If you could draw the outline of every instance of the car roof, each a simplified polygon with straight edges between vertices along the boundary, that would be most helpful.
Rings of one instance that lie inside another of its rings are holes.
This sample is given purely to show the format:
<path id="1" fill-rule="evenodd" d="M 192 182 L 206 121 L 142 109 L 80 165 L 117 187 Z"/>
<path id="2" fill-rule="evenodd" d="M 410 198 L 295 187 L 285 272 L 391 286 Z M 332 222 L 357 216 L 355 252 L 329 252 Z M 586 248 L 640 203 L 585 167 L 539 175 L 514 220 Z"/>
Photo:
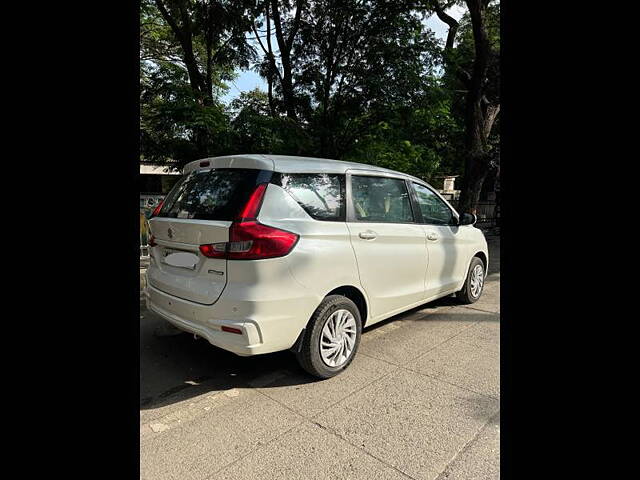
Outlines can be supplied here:
<path id="1" fill-rule="evenodd" d="M 385 173 L 402 176 L 416 180 L 422 183 L 426 183 L 425 181 L 401 172 L 362 163 L 312 157 L 260 154 L 245 154 L 205 158 L 190 162 L 184 168 L 183 173 L 187 173 L 200 167 L 201 162 L 209 161 L 210 165 L 206 167 L 225 168 L 254 168 L 274 171 L 282 173 L 331 173 L 344 174 L 348 170 L 354 170 Z"/>

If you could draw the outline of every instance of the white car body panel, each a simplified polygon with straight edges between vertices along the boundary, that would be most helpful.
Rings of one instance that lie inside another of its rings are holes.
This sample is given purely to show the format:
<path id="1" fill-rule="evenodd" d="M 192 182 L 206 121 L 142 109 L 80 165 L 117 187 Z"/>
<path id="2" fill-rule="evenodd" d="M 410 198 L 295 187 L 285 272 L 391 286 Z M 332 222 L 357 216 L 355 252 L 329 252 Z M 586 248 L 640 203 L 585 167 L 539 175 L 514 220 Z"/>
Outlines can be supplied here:
<path id="1" fill-rule="evenodd" d="M 398 311 L 408 305 L 413 305 L 424 299 L 424 289 L 427 266 L 427 254 L 425 233 L 421 225 L 359 222 L 351 222 L 346 224 L 351 232 L 350 239 L 356 256 L 361 285 L 369 297 L 370 324 L 385 318 L 385 314 Z M 361 232 L 374 233 L 377 237 L 373 239 L 364 239 L 359 236 Z"/>
<path id="2" fill-rule="evenodd" d="M 483 233 L 472 225 L 456 226 L 317 220 L 311 217 L 288 192 L 278 185 L 269 183 L 257 218 L 259 223 L 298 234 L 299 239 L 290 253 L 282 257 L 257 260 L 230 260 L 204 257 L 199 251 L 199 245 L 228 241 L 231 221 L 197 220 L 177 218 L 153 217 L 149 225 L 158 245 L 152 248 L 146 292 L 147 307 L 178 327 L 207 339 L 212 344 L 240 355 L 253 355 L 288 349 L 294 345 L 317 307 L 328 294 L 338 288 L 349 287 L 361 293 L 368 311 L 361 321 L 367 326 L 431 300 L 454 293 L 462 288 L 471 259 L 476 253 L 488 260 L 487 246 Z M 329 173 L 378 175 L 407 179 L 429 187 L 424 181 L 393 171 L 368 165 L 331 160 L 265 155 L 238 155 L 198 160 L 184 167 L 185 174 L 200 168 L 248 168 L 287 173 Z M 163 255 L 166 248 L 198 255 L 199 260 L 194 269 L 163 263 Z M 372 230 L 378 236 L 372 240 L 361 239 L 359 233 Z M 223 325 L 241 329 L 241 335 L 222 331 Z M 458 216 L 449 203 L 435 192 L 442 201 Z"/>

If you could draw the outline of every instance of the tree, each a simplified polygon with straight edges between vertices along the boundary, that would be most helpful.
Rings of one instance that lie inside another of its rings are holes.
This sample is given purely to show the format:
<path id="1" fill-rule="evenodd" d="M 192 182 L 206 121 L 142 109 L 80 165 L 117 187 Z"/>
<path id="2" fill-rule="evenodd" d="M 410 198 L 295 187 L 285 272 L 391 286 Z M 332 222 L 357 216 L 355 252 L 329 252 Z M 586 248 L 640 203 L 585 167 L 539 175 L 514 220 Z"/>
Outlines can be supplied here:
<path id="1" fill-rule="evenodd" d="M 387 112 L 401 106 L 416 104 L 431 78 L 436 46 L 433 34 L 423 29 L 419 15 L 403 3 L 386 0 L 322 0 L 310 3 L 300 27 L 300 32 L 293 43 L 296 89 L 304 100 L 299 107 L 314 138 L 314 150 L 318 155 L 334 158 L 342 158 L 363 135 L 371 135 L 370 129 L 386 118 Z"/>
<path id="2" fill-rule="evenodd" d="M 176 158 L 180 164 L 207 156 L 251 152 L 317 156 L 365 162 L 404 171 L 430 181 L 439 174 L 464 174 L 461 211 L 473 209 L 488 171 L 499 163 L 499 3 L 482 0 L 251 0 L 143 0 L 141 18 L 141 138 L 143 158 L 159 161 Z M 244 92 L 228 106 L 219 100 L 238 69 L 249 67 L 259 72 L 267 81 L 267 91 Z M 425 13 L 435 15 L 450 26 L 446 41 L 440 42 L 424 24 Z M 446 12 L 452 6 L 467 3 L 473 7 L 459 22 Z"/>
<path id="3" fill-rule="evenodd" d="M 189 75 L 189 81 L 196 98 L 205 105 L 213 103 L 213 82 L 215 70 L 227 67 L 248 67 L 249 61 L 254 58 L 255 52 L 246 42 L 245 34 L 251 30 L 253 13 L 256 7 L 255 0 L 231 0 L 225 1 L 203 0 L 155 0 L 155 5 L 172 32 L 180 46 L 181 60 Z"/>
<path id="4" fill-rule="evenodd" d="M 293 80 L 292 49 L 294 41 L 299 31 L 302 13 L 308 3 L 301 0 L 290 1 L 274 0 L 263 0 L 260 16 L 256 18 L 253 28 L 255 38 L 265 55 L 264 61 L 259 70 L 268 81 L 268 95 L 271 115 L 275 117 L 275 110 L 273 94 L 274 81 L 277 77 L 280 92 L 283 100 L 284 109 L 288 118 L 294 122 L 298 122 Z M 272 44 L 272 33 L 274 34 L 278 48 L 278 53 L 280 62 L 278 63 Z M 262 26 L 266 27 L 263 43 L 259 30 Z M 273 22 L 273 30 L 270 28 Z"/>
<path id="5" fill-rule="evenodd" d="M 499 3 L 488 0 L 464 0 L 469 12 L 460 26 L 452 17 L 445 14 L 443 5 L 437 0 L 431 0 L 431 4 L 440 18 L 450 26 L 445 54 L 448 81 L 454 92 L 461 88 L 465 90 L 464 109 L 464 173 L 458 207 L 459 212 L 475 212 L 484 181 L 491 170 L 499 167 L 499 156 L 498 139 L 493 130 L 500 111 L 499 88 Z M 461 37 L 457 48 L 453 49 L 455 33 Z"/>
<path id="6" fill-rule="evenodd" d="M 230 106 L 233 118 L 231 122 L 232 131 L 234 136 L 233 142 L 236 152 L 257 153 L 277 153 L 283 151 L 285 142 L 282 133 L 283 126 L 281 120 L 270 115 L 268 96 L 262 91 L 257 89 L 243 93 L 231 102 Z"/>
<path id="7" fill-rule="evenodd" d="M 247 67 L 255 57 L 255 51 L 246 41 L 245 34 L 250 31 L 256 7 L 256 0 L 143 0 L 141 7 L 141 148 L 144 158 L 157 161 L 173 158 L 181 163 L 225 151 L 229 145 L 224 136 L 228 128 L 228 120 L 218 93 L 225 88 L 224 82 L 233 79 L 236 67 Z"/>
<path id="8" fill-rule="evenodd" d="M 228 117 L 221 102 L 215 102 L 211 105 L 203 105 L 195 99 L 185 71 L 178 66 L 171 63 L 161 63 L 151 66 L 143 65 L 141 69 L 140 114 L 141 155 L 143 159 L 160 163 L 170 160 L 176 160 L 180 166 L 189 161 L 209 155 L 224 154 L 230 146 L 228 133 Z"/>

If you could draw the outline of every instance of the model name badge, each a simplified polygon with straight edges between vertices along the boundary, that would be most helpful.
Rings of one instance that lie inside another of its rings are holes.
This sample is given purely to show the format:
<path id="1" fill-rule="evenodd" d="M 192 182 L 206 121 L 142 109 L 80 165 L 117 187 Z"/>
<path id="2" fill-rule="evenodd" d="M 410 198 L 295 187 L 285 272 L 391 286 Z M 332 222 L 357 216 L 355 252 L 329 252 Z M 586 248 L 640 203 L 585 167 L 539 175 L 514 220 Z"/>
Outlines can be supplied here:
<path id="1" fill-rule="evenodd" d="M 164 258 L 165 263 L 171 266 L 185 268 L 194 269 L 197 264 L 199 260 L 196 255 L 188 252 L 179 252 L 175 253 L 171 253 Z"/>

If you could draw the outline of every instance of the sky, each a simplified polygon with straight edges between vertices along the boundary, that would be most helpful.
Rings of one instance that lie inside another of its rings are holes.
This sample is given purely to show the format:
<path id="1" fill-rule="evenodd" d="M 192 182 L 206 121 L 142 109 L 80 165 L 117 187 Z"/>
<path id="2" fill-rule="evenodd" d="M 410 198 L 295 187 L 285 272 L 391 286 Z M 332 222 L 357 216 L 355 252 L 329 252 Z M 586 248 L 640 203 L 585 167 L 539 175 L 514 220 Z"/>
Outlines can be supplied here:
<path id="1" fill-rule="evenodd" d="M 230 88 L 222 98 L 223 102 L 228 103 L 240 95 L 241 92 L 251 91 L 257 87 L 265 91 L 267 87 L 265 80 L 260 77 L 256 72 L 249 70 L 241 70 L 238 77 L 234 81 L 229 83 Z M 435 14 L 425 21 L 425 25 L 433 31 L 436 37 L 445 41 L 448 29 L 446 24 L 438 19 Z M 455 6 L 446 11 L 447 13 L 457 20 L 461 18 L 466 9 L 463 7 Z"/>

